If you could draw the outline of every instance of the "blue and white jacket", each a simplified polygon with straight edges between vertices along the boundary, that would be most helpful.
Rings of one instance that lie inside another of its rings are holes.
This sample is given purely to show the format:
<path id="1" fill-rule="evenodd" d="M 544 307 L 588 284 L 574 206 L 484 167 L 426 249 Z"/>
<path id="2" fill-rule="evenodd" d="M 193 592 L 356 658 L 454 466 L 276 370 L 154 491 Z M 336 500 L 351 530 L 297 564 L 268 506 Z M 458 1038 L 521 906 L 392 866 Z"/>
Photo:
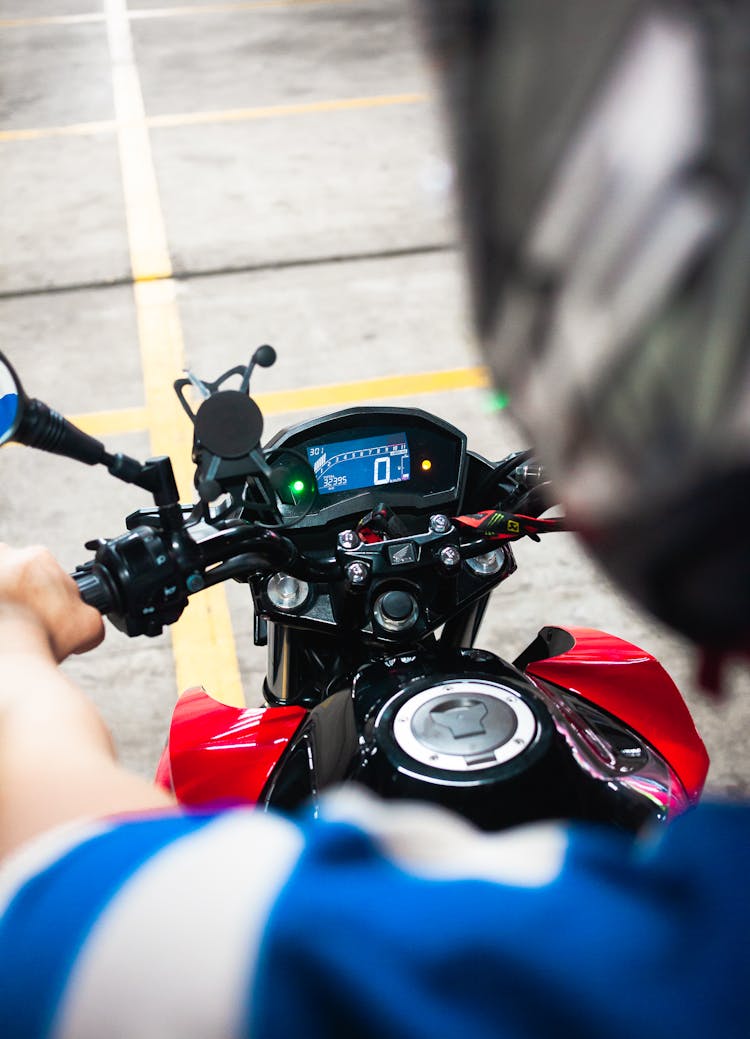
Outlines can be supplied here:
<path id="1" fill-rule="evenodd" d="M 0 1031 L 1 1039 L 184 1039 L 380 1037 L 391 1039 L 628 1039 L 650 1037 L 746 1039 L 750 1036 L 750 805 L 705 805 L 645 840 L 635 841 L 603 828 L 540 824 L 492 836 L 433 806 L 381 802 L 353 789 L 342 789 L 325 799 L 321 818 L 295 821 L 246 809 L 210 814 L 162 814 L 135 820 L 72 826 L 41 837 L 9 858 L 0 872 Z"/>

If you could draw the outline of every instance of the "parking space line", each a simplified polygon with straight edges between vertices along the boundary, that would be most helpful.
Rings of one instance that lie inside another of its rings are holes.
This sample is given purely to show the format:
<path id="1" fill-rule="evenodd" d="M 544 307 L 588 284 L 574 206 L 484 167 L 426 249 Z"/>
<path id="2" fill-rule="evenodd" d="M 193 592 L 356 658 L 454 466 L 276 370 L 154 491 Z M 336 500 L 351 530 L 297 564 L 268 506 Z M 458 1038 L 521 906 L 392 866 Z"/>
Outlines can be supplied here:
<path id="1" fill-rule="evenodd" d="M 98 438 L 123 434 L 144 432 L 148 427 L 148 415 L 145 407 L 135 407 L 126 409 L 115 409 L 107 411 L 87 413 L 71 416 L 71 421 L 90 435 Z"/>
<path id="2" fill-rule="evenodd" d="M 50 26 L 62 26 L 101 22 L 105 21 L 105 15 L 100 12 L 50 16 L 19 17 L 0 19 L 0 30 L 8 29 Z"/>
<path id="3" fill-rule="evenodd" d="M 365 380 L 314 387 L 308 387 L 257 394 L 254 398 L 265 415 L 316 409 L 342 408 L 378 399 L 413 397 L 428 394 L 466 389 L 485 388 L 490 385 L 487 370 L 481 367 L 469 367 L 459 369 L 379 377 Z"/>
<path id="4" fill-rule="evenodd" d="M 399 94 L 337 99 L 212 111 L 145 116 L 131 127 L 127 120 L 114 120 L 78 123 L 65 126 L 34 128 L 0 131 L 0 142 L 10 142 L 66 136 L 86 136 L 110 132 L 120 132 L 123 128 L 144 133 L 151 129 L 176 127 L 192 125 L 205 125 L 291 117 L 317 113 L 355 110 L 424 103 L 429 95 L 422 93 L 403 93 Z"/>
<path id="5" fill-rule="evenodd" d="M 364 380 L 260 393 L 253 396 L 265 416 L 317 409 L 324 411 L 333 408 L 342 408 L 376 400 L 420 397 L 426 394 L 450 392 L 469 389 L 484 389 L 490 386 L 489 371 L 483 367 L 466 367 L 456 369 L 378 377 Z M 71 420 L 91 435 L 102 436 L 143 431 L 147 428 L 148 416 L 145 407 L 74 415 Z"/>
<path id="6" fill-rule="evenodd" d="M 172 7 L 159 7 L 127 10 L 128 20 L 139 20 L 198 16 L 229 13 L 239 13 L 275 9 L 352 4 L 353 0 L 248 0 L 248 2 L 183 5 Z M 104 22 L 106 17 L 104 13 L 98 12 L 76 14 L 21 17 L 0 19 L 0 30 L 18 28 L 77 25 L 89 23 Z"/>
<path id="7" fill-rule="evenodd" d="M 135 63 L 126 0 L 104 0 L 111 65 L 119 151 L 128 231 L 146 405 L 145 409 L 153 453 L 172 456 L 181 497 L 192 499 L 191 429 L 172 389 L 172 382 L 183 368 L 183 340 L 165 228 L 145 118 L 140 81 Z M 171 632 L 178 690 L 200 682 L 221 700 L 242 706 L 244 699 L 225 590 L 220 586 L 200 593 Z"/>
<path id="8" fill-rule="evenodd" d="M 103 120 L 56 126 L 0 131 L 0 142 L 10 142 L 34 140 L 57 137 L 82 136 L 91 136 L 102 133 L 114 133 L 117 129 L 117 123 L 113 120 Z"/>
<path id="9" fill-rule="evenodd" d="M 425 103 L 429 95 L 422 93 L 404 93 L 401 94 L 327 100 L 276 105 L 157 116 L 148 117 L 146 123 L 149 128 L 162 128 L 216 123 L 239 122 L 320 113 Z"/>
<path id="10" fill-rule="evenodd" d="M 129 19 L 134 20 L 176 17 L 248 12 L 275 9 L 352 4 L 353 0 L 250 0 L 244 2 L 186 5 L 171 7 L 135 9 L 129 11 Z"/>

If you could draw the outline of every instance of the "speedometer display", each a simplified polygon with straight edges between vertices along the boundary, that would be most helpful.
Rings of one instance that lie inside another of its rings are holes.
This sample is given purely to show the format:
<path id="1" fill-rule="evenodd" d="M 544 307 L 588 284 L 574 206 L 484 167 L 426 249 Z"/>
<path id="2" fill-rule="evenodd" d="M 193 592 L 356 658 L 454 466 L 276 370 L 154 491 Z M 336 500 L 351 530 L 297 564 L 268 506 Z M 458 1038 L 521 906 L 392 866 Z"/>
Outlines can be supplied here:
<path id="1" fill-rule="evenodd" d="M 465 435 L 450 424 L 416 408 L 359 406 L 319 418 L 315 418 L 281 431 L 266 447 L 266 458 L 273 471 L 271 483 L 275 492 L 277 509 L 284 522 L 300 530 L 344 522 L 350 525 L 381 503 L 398 512 L 400 517 L 411 523 L 413 516 L 455 509 L 463 494 L 467 460 Z"/>
<path id="2" fill-rule="evenodd" d="M 392 433 L 360 439 L 306 446 L 307 456 L 313 468 L 319 493 L 324 494 L 404 482 L 410 480 L 410 455 L 405 433 Z"/>

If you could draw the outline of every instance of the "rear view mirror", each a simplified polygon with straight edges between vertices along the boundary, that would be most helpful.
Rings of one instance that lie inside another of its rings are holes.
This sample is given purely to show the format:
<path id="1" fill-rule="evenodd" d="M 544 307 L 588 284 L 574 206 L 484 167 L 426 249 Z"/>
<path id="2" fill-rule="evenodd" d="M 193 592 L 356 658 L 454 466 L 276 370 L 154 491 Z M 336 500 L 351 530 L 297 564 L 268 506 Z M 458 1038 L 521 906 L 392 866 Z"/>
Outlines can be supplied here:
<path id="1" fill-rule="evenodd" d="M 168 457 L 158 457 L 142 463 L 121 453 L 110 454 L 103 443 L 78 428 L 43 402 L 35 398 L 28 398 L 14 369 L 1 351 L 0 354 L 0 445 L 11 440 L 90 465 L 103 464 L 118 479 L 143 488 L 153 494 L 167 529 L 173 530 L 182 529 L 184 524 L 171 462 Z"/>
<path id="2" fill-rule="evenodd" d="M 20 424 L 24 409 L 25 397 L 19 381 L 13 369 L 0 353 L 0 445 L 13 438 Z"/>

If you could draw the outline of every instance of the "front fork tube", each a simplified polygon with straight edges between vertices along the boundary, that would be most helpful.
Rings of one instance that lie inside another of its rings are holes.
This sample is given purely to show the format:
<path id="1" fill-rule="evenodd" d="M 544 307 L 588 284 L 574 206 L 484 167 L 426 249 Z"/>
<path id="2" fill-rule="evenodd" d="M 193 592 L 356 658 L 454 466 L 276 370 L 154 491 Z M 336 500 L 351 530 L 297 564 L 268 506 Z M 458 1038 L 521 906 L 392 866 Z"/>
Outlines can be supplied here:
<path id="1" fill-rule="evenodd" d="M 267 673 L 264 685 L 264 697 L 270 706 L 293 705 L 310 706 L 316 704 L 325 696 L 331 681 L 354 663 L 346 658 L 345 647 L 341 646 L 336 638 L 329 636 L 324 640 L 319 635 L 269 621 L 267 627 Z"/>
<path id="2" fill-rule="evenodd" d="M 300 696 L 309 695 L 323 678 L 322 674 L 314 678 L 313 673 L 316 669 L 308 654 L 304 638 L 300 637 L 301 633 L 289 627 L 269 621 L 267 627 L 267 674 L 264 686 L 264 695 L 267 702 L 275 706 L 300 702 Z M 455 649 L 472 647 L 486 611 L 489 600 L 489 593 L 474 602 L 445 624 L 440 641 L 441 647 Z"/>
<path id="3" fill-rule="evenodd" d="M 299 687 L 301 655 L 293 633 L 289 628 L 269 621 L 267 631 L 267 674 L 264 690 L 265 697 L 268 702 L 275 705 L 289 704 Z"/>

